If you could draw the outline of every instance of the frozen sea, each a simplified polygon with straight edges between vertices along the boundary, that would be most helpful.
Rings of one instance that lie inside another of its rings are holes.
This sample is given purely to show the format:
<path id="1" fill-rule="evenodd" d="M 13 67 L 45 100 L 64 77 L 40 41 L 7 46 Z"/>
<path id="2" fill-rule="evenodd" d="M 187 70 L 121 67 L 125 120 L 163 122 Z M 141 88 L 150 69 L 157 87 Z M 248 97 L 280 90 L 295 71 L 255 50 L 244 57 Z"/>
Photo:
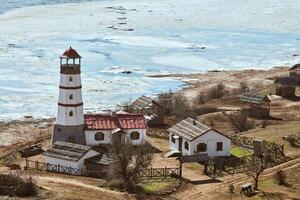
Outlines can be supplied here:
<path id="1" fill-rule="evenodd" d="M 300 0 L 190 0 L 186 1 L 172 0 L 79 0 L 75 1 L 67 0 L 12 0 L 8 1 L 0 0 L 0 119 L 16 119 L 28 114 L 37 117 L 54 117 L 56 113 L 59 77 L 59 55 L 70 46 L 76 49 L 82 56 L 82 77 L 84 106 L 86 112 L 93 112 L 112 107 L 120 102 L 138 97 L 143 94 L 156 94 L 162 91 L 173 90 L 183 86 L 182 82 L 170 79 L 153 79 L 146 75 L 159 74 L 204 72 L 208 70 L 252 69 L 265 69 L 281 65 L 292 65 L 300 61 L 300 52 Z M 131 70 L 132 74 L 122 74 L 123 70 Z"/>

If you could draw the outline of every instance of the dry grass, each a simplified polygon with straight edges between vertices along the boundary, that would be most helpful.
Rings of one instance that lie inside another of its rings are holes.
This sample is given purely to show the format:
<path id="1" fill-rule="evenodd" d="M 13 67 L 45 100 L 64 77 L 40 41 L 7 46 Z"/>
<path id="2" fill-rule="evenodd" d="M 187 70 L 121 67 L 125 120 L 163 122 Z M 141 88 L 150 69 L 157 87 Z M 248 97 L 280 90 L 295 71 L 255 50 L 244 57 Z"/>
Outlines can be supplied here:
<path id="1" fill-rule="evenodd" d="M 295 148 L 291 146 L 289 142 L 283 140 L 283 136 L 286 136 L 292 134 L 296 134 L 300 132 L 300 121 L 284 121 L 279 124 L 275 125 L 270 125 L 266 127 L 268 128 L 256 130 L 248 132 L 244 132 L 243 135 L 250 137 L 267 140 L 267 141 L 274 142 L 278 144 L 284 144 L 285 152 L 289 154 L 300 154 L 299 148 Z"/>

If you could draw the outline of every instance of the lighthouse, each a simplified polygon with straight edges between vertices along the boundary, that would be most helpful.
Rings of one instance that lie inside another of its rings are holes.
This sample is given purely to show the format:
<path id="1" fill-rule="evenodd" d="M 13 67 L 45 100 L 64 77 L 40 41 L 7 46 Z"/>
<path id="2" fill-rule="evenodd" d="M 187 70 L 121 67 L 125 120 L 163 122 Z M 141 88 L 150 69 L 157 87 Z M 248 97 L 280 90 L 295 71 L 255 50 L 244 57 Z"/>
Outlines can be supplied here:
<path id="1" fill-rule="evenodd" d="M 84 129 L 84 121 L 83 104 L 82 97 L 81 72 L 81 56 L 77 52 L 77 51 L 70 47 L 60 57 L 60 80 L 59 91 L 58 108 L 56 122 L 54 125 L 52 139 L 52 143 L 59 141 L 69 142 L 79 144 L 86 144 L 85 140 Z"/>

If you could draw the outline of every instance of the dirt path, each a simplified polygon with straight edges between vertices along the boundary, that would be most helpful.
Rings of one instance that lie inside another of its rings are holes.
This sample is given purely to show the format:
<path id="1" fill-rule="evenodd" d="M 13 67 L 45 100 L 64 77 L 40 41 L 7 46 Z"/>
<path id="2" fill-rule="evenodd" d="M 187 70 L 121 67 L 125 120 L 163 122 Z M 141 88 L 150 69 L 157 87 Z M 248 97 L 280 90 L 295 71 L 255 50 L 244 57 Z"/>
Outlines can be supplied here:
<path id="1" fill-rule="evenodd" d="M 237 175 L 232 175 L 224 176 L 226 177 L 219 179 L 223 182 L 218 182 L 206 184 L 191 185 L 186 189 L 182 191 L 180 191 L 172 195 L 171 195 L 170 199 L 186 200 L 197 199 L 215 199 L 215 195 L 225 190 L 228 185 L 232 183 L 236 187 L 245 182 L 246 181 L 252 181 L 252 179 L 250 179 L 244 174 L 235 174 Z M 279 170 L 285 170 L 293 168 L 300 166 L 300 157 L 295 159 L 287 162 L 273 167 L 266 170 L 262 176 L 264 177 L 273 175 L 274 174 Z"/>

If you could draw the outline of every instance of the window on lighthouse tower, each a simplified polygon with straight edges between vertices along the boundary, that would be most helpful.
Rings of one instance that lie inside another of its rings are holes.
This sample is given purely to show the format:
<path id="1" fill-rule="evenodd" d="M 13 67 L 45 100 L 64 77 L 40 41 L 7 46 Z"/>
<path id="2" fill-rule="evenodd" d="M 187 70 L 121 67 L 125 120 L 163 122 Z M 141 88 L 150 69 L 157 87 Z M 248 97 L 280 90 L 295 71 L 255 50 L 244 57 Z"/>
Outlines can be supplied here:
<path id="1" fill-rule="evenodd" d="M 69 97 L 70 100 L 74 99 L 73 98 L 73 94 L 70 94 Z"/>
<path id="2" fill-rule="evenodd" d="M 69 114 L 70 117 L 74 116 L 73 115 L 73 111 L 70 111 Z"/>
<path id="3" fill-rule="evenodd" d="M 73 81 L 73 77 L 71 75 L 69 78 L 69 82 L 72 82 Z"/>

